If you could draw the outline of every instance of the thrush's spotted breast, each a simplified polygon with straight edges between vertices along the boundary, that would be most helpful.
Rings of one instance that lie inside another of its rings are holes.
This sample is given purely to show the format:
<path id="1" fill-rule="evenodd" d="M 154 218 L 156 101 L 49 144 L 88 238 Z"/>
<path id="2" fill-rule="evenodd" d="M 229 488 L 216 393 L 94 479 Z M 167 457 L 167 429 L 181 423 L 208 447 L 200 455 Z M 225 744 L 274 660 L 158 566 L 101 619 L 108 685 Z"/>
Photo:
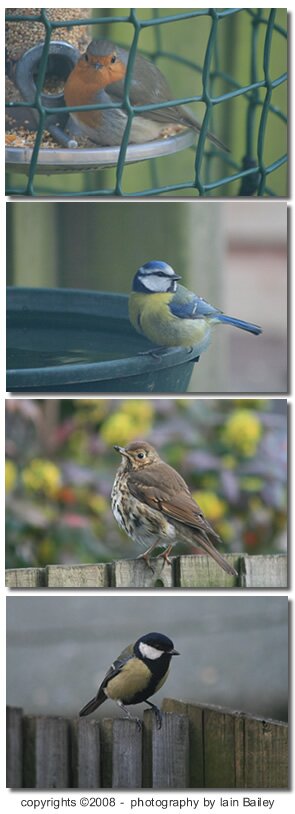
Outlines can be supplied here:
<path id="1" fill-rule="evenodd" d="M 185 543 L 202 550 L 214 559 L 221 568 L 230 575 L 238 576 L 236 572 L 216 549 L 214 544 L 220 544 L 220 538 L 204 516 L 199 506 L 193 498 L 187 484 L 177 471 L 164 462 L 153 447 L 147 442 L 133 441 L 125 447 L 114 446 L 115 450 L 121 454 L 122 460 L 113 485 L 111 497 L 113 514 L 121 528 L 137 543 L 147 549 L 142 556 L 148 564 L 152 552 L 157 546 L 166 549 L 161 556 L 169 562 L 169 554 L 176 543 Z"/>

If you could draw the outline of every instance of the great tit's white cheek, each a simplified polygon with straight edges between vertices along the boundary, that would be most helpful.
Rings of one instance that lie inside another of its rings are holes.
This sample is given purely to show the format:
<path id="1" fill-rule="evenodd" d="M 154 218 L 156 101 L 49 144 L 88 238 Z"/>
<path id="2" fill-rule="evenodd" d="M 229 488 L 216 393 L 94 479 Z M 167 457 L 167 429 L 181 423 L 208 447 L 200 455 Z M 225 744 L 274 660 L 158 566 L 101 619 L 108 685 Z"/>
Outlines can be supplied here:
<path id="1" fill-rule="evenodd" d="M 140 652 L 143 658 L 146 658 L 151 660 L 155 660 L 161 657 L 162 656 L 164 651 L 161 651 L 143 642 L 140 642 L 139 647 Z"/>

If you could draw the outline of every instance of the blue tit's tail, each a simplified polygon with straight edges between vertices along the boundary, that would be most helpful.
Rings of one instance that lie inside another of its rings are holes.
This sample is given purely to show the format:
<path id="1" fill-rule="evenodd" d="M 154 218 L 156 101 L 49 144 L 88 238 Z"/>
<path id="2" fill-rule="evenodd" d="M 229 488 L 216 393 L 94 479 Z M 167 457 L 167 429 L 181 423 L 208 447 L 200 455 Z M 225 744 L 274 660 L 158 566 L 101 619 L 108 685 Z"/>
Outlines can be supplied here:
<path id="1" fill-rule="evenodd" d="M 255 335 L 262 333 L 262 329 L 258 326 L 254 324 L 246 322 L 242 320 L 222 314 L 216 315 L 216 319 L 221 322 L 229 324 L 251 333 Z"/>

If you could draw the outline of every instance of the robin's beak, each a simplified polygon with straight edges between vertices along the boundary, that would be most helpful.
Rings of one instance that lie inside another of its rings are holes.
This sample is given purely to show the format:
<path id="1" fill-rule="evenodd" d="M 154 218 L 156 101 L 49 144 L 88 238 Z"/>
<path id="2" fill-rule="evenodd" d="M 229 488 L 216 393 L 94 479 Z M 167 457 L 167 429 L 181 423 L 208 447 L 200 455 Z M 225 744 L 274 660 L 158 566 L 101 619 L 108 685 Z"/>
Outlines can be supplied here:
<path id="1" fill-rule="evenodd" d="M 179 651 L 178 651 L 173 648 L 173 649 L 169 651 L 169 654 L 172 655 L 180 655 Z"/>

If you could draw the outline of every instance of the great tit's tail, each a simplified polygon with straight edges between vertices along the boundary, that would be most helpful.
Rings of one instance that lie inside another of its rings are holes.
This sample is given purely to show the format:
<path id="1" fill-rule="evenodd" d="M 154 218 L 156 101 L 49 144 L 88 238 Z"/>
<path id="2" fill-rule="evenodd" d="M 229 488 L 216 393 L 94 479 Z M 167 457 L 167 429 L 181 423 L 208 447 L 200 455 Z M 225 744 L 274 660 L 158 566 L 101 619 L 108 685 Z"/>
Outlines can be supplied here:
<path id="1" fill-rule="evenodd" d="M 106 695 L 102 692 L 92 699 L 83 707 L 79 713 L 79 717 L 87 716 L 88 715 L 95 711 L 106 699 Z"/>
<path id="2" fill-rule="evenodd" d="M 255 335 L 258 335 L 262 333 L 262 328 L 254 324 L 246 322 L 242 320 L 222 314 L 219 314 L 217 318 L 218 321 L 229 324 L 251 333 Z"/>

